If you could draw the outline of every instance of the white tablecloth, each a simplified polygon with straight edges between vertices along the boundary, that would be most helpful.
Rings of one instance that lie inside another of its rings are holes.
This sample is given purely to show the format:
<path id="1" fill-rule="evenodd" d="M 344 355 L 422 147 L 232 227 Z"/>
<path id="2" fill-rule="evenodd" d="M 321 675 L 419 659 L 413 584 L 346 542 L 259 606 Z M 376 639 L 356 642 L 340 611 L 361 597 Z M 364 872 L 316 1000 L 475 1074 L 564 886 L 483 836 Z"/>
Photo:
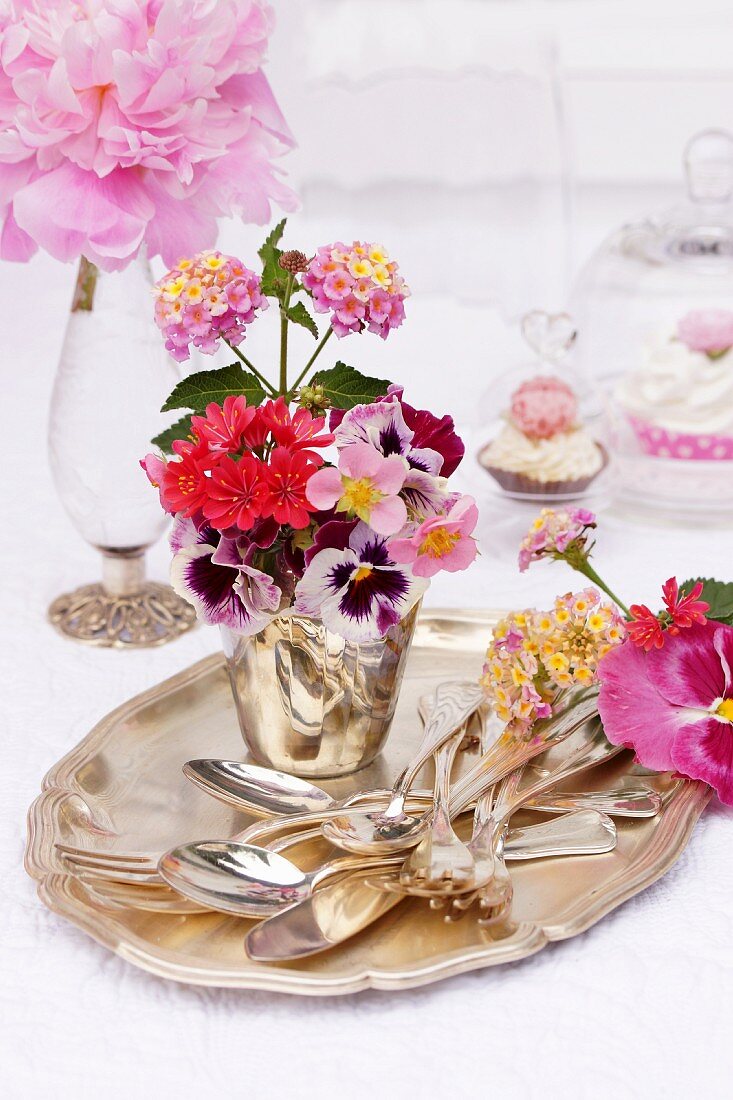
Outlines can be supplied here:
<path id="1" fill-rule="evenodd" d="M 52 489 L 45 453 L 47 407 L 70 291 L 72 272 L 41 257 L 26 267 L 1 267 L 3 407 L 3 763 L 0 769 L 2 856 L 0 903 L 0 1079 L 9 1098 L 198 1096 L 366 1097 L 408 1095 L 500 1095 L 519 1098 L 682 1096 L 730 1096 L 730 1067 L 733 814 L 712 802 L 683 857 L 662 880 L 583 935 L 514 965 L 467 975 L 409 993 L 367 992 L 334 1001 L 187 987 L 155 979 L 117 958 L 43 907 L 22 868 L 26 812 L 47 769 L 113 707 L 217 648 L 216 631 L 201 629 L 160 650 L 120 653 L 77 646 L 58 637 L 44 619 L 53 596 L 98 577 L 96 555 L 78 539 Z M 499 323 L 486 312 L 414 297 L 407 325 L 374 351 L 372 365 L 406 380 L 413 400 L 454 407 L 465 424 L 476 425 L 475 398 L 499 344 Z M 659 527 L 628 527 L 610 515 L 600 531 L 597 559 L 613 586 L 637 599 L 655 600 L 660 582 L 672 573 L 731 576 L 730 534 Z M 574 583 L 563 565 L 539 565 L 522 578 L 515 572 L 513 543 L 525 520 L 488 510 L 482 524 L 482 558 L 472 573 L 436 580 L 428 596 L 430 605 L 503 606 L 547 600 Z M 163 577 L 168 554 L 162 544 L 151 554 L 151 573 Z M 483 492 L 484 483 L 469 463 L 466 483 Z M 445 388 L 460 377 L 460 392 L 454 399 Z"/>

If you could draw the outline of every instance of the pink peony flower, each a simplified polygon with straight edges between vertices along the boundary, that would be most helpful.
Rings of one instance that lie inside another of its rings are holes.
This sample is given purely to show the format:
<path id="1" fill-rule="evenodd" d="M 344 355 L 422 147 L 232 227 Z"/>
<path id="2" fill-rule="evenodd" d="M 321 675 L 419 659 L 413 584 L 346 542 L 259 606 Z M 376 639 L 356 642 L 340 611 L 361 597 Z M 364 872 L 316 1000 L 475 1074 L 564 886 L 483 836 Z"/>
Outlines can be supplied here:
<path id="1" fill-rule="evenodd" d="M 119 270 L 146 244 L 149 255 L 161 254 L 166 263 L 215 241 L 217 216 L 235 214 L 262 225 L 270 219 L 270 202 L 293 210 L 296 197 L 279 180 L 272 163 L 293 141 L 261 68 L 273 22 L 271 7 L 262 0 L 205 2 L 192 0 L 60 0 L 28 0 L 0 13 L 0 257 L 25 262 L 40 246 L 62 262 L 83 255 L 106 270 Z"/>
<path id="2" fill-rule="evenodd" d="M 733 311 L 719 309 L 693 310 L 678 322 L 677 337 L 691 350 L 705 353 L 712 358 L 718 357 L 733 347 Z"/>
<path id="3" fill-rule="evenodd" d="M 391 559 L 398 564 L 411 564 L 414 576 L 431 577 L 440 571 L 455 572 L 468 568 L 475 559 L 477 552 L 476 540 L 471 536 L 478 520 L 478 510 L 472 496 L 462 496 L 452 506 L 446 515 L 432 517 L 423 521 L 410 537 L 393 539 L 388 542 L 388 548 Z"/>
<path id="4" fill-rule="evenodd" d="M 165 337 L 165 347 L 178 362 L 188 359 L 191 344 L 207 354 L 215 354 L 222 338 L 237 347 L 245 337 L 247 327 L 255 318 L 257 310 L 268 309 L 269 303 L 261 291 L 260 277 L 245 267 L 241 260 L 214 250 L 207 250 L 189 259 L 183 259 L 155 285 L 155 320 Z"/>
<path id="5" fill-rule="evenodd" d="M 577 401 L 571 388 L 559 378 L 539 376 L 522 384 L 513 394 L 511 402 L 511 415 L 514 422 L 521 431 L 531 438 L 540 439 L 549 438 L 572 427 L 577 415 Z"/>
<path id="6" fill-rule="evenodd" d="M 328 467 L 313 474 L 308 482 L 306 494 L 314 508 L 323 511 L 332 509 L 363 520 L 380 536 L 394 535 L 403 527 L 407 519 L 406 505 L 398 495 L 404 483 L 408 470 L 407 462 L 399 455 L 394 454 L 386 457 L 368 442 L 356 442 L 340 451 L 338 468 Z"/>
<path id="7" fill-rule="evenodd" d="M 311 293 L 316 312 L 331 313 L 331 326 L 338 337 L 366 329 L 386 338 L 390 330 L 399 326 L 404 318 L 404 300 L 409 294 L 409 289 L 399 273 L 397 262 L 391 262 L 383 246 L 356 241 L 350 247 L 340 242 L 318 248 L 303 278 L 303 283 Z"/>
<path id="8" fill-rule="evenodd" d="M 601 684 L 599 710 L 607 737 L 613 743 L 633 747 L 642 765 L 658 770 L 676 769 L 687 777 L 704 781 L 714 787 L 723 802 L 733 805 L 733 627 L 707 620 L 667 639 L 663 648 L 645 652 L 628 641 L 607 653 L 598 669 Z"/>

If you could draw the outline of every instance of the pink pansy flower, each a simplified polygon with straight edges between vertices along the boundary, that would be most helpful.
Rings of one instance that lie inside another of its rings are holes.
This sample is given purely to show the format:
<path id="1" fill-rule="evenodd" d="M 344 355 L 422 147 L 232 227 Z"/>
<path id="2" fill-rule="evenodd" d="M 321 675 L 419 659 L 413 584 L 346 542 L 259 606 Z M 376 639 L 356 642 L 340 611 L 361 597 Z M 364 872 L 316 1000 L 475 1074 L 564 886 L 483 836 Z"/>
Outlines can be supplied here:
<path id="1" fill-rule="evenodd" d="M 398 495 L 408 471 L 407 463 L 399 454 L 386 457 L 368 443 L 356 443 L 340 451 L 338 469 L 331 467 L 320 470 L 311 476 L 307 484 L 306 495 L 314 508 L 323 511 L 333 508 L 350 516 L 355 516 L 369 524 L 378 535 L 389 536 L 397 533 L 407 521 L 407 510 L 404 502 Z"/>
<path id="2" fill-rule="evenodd" d="M 691 350 L 705 353 L 712 358 L 720 356 L 733 347 L 733 311 L 717 309 L 691 311 L 678 323 L 677 336 Z"/>
<path id="3" fill-rule="evenodd" d="M 463 496 L 456 501 L 446 515 L 431 517 L 422 522 L 410 537 L 389 540 L 388 545 L 390 556 L 397 564 L 411 564 L 414 576 L 431 577 L 441 570 L 452 572 L 462 571 L 471 565 L 477 554 L 476 540 L 471 536 L 478 520 L 478 510 L 472 496 Z"/>
<path id="4" fill-rule="evenodd" d="M 687 777 L 704 781 L 714 787 L 723 802 L 733 806 L 733 627 L 707 620 L 667 638 L 663 648 L 645 652 L 628 641 L 607 653 L 598 669 L 601 683 L 599 710 L 607 737 L 612 743 L 632 746 L 643 766 L 659 770 L 676 769 Z"/>

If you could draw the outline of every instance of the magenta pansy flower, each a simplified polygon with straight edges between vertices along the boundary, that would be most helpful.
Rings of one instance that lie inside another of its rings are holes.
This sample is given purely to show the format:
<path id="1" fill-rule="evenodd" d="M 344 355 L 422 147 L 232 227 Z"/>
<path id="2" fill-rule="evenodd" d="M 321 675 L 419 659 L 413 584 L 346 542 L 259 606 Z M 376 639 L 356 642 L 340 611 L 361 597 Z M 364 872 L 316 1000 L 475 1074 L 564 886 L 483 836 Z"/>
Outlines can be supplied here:
<path id="1" fill-rule="evenodd" d="M 598 670 L 601 683 L 599 710 L 606 734 L 612 743 L 632 746 L 643 766 L 659 770 L 675 769 L 692 779 L 701 780 L 711 785 L 725 804 L 733 805 L 733 627 L 709 620 L 666 638 L 664 648 L 646 652 L 629 641 L 611 650 L 602 660 Z"/>
<path id="2" fill-rule="evenodd" d="M 472 496 L 463 496 L 456 501 L 446 515 L 438 515 L 424 520 L 409 537 L 389 540 L 388 547 L 391 558 L 398 564 L 411 564 L 414 576 L 431 577 L 441 570 L 455 572 L 464 570 L 474 561 L 477 553 L 477 546 L 472 534 L 478 520 L 478 510 Z"/>
<path id="3" fill-rule="evenodd" d="M 398 455 L 385 456 L 368 443 L 360 442 L 343 448 L 339 455 L 339 469 L 329 467 L 318 471 L 311 476 L 307 484 L 306 495 L 312 506 L 319 510 L 331 509 L 357 517 L 370 525 L 377 534 L 387 536 L 394 534 L 403 527 L 407 519 L 406 505 L 399 495 L 408 471 L 407 463 Z"/>

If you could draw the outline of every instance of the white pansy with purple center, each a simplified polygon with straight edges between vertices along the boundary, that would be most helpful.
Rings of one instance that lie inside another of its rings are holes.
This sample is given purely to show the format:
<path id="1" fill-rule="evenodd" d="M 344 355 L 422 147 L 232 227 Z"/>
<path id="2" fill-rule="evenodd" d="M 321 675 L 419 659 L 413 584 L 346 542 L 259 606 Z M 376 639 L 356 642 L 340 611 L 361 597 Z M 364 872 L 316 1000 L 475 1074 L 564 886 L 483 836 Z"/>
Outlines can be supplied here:
<path id="1" fill-rule="evenodd" d="M 271 577 L 243 561 L 235 540 L 223 538 L 212 528 L 205 526 L 198 529 L 190 519 L 179 518 L 175 522 L 171 536 L 171 545 L 174 555 L 171 565 L 171 583 L 175 591 L 194 606 L 200 619 L 210 625 L 222 625 L 241 633 L 252 634 L 264 628 L 277 614 L 282 594 Z"/>
<path id="2" fill-rule="evenodd" d="M 335 431 L 336 446 L 340 449 L 355 443 L 369 443 L 385 456 L 399 455 L 406 459 L 410 467 L 434 475 L 439 473 L 443 463 L 443 455 L 431 448 L 412 448 L 414 432 L 406 425 L 399 399 L 395 397 L 368 405 L 357 405 L 346 413 Z"/>
<path id="3" fill-rule="evenodd" d="M 364 523 L 360 523 L 353 529 L 347 549 L 324 549 L 311 560 L 297 588 L 295 606 L 296 611 L 321 618 L 326 628 L 353 642 L 359 643 L 381 639 L 393 625 L 397 624 L 423 595 L 428 585 L 426 580 L 414 577 L 409 569 L 395 564 L 389 556 L 385 539 L 378 535 Z"/>

